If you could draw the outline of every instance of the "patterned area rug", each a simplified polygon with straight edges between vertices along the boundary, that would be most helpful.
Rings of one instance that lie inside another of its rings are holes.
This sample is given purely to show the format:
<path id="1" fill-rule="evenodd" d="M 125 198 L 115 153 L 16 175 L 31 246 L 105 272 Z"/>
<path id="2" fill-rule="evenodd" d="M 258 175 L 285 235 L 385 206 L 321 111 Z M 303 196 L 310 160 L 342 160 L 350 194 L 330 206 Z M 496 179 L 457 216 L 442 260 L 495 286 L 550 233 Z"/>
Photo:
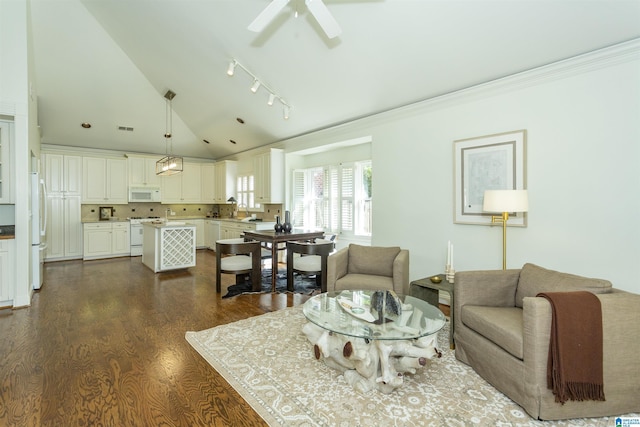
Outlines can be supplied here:
<path id="1" fill-rule="evenodd" d="M 363 395 L 356 392 L 345 382 L 342 375 L 314 358 L 311 345 L 300 331 L 306 321 L 300 307 L 292 307 L 199 332 L 186 332 L 186 339 L 242 396 L 269 425 L 304 426 L 486 426 L 615 426 L 614 417 L 546 422 L 535 421 L 519 406 L 498 391 L 480 377 L 469 367 L 456 360 L 448 344 L 448 324 L 438 335 L 443 358 L 435 359 L 416 375 L 405 376 L 405 385 L 387 396 L 376 391 Z"/>

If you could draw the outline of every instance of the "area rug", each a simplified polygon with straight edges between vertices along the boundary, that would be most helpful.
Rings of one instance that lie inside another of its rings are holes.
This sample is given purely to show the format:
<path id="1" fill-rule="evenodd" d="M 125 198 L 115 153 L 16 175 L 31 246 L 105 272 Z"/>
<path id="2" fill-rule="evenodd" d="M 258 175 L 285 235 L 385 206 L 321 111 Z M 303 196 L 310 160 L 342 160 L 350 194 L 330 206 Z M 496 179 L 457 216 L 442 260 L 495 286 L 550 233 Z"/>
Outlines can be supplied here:
<path id="1" fill-rule="evenodd" d="M 186 339 L 205 360 L 224 377 L 270 426 L 459 426 L 591 426 L 596 427 L 615 426 L 614 417 L 543 422 L 532 419 L 523 409 L 494 388 L 480 377 L 469 367 L 456 360 L 448 344 L 448 324 L 438 335 L 442 358 L 433 360 L 419 373 L 405 377 L 405 384 L 391 394 L 385 395 L 375 391 L 362 395 L 353 390 L 345 381 L 342 375 L 314 358 L 311 345 L 301 331 L 305 320 L 301 307 L 297 306 L 246 319 L 199 332 L 186 332 Z"/>
<path id="2" fill-rule="evenodd" d="M 294 278 L 294 293 L 300 293 L 310 295 L 319 290 L 314 277 L 310 278 L 300 275 L 296 275 Z M 251 285 L 248 280 L 245 283 L 237 285 L 238 284 L 230 285 L 227 289 L 227 293 L 221 298 L 227 298 L 246 293 L 257 293 L 251 289 Z M 267 293 L 272 291 L 271 275 L 263 273 L 260 293 Z M 287 292 L 287 282 L 286 275 L 282 277 L 278 277 L 276 281 L 276 292 L 279 293 Z"/>

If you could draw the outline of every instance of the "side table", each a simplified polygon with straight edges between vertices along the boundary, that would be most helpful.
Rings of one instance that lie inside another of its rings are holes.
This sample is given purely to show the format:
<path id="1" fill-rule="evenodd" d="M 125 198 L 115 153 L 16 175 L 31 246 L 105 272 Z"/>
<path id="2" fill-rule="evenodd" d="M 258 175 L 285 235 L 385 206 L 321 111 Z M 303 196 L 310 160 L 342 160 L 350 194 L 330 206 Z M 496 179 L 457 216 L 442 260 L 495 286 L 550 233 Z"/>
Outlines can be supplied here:
<path id="1" fill-rule="evenodd" d="M 410 289 L 411 295 L 421 299 L 436 307 L 439 307 L 439 291 L 446 291 L 450 296 L 450 323 L 449 327 L 450 333 L 450 348 L 455 350 L 454 333 L 454 284 L 448 282 L 444 274 L 439 274 L 438 276 L 442 279 L 440 283 L 433 283 L 430 279 L 432 276 L 413 281 L 410 284 Z"/>

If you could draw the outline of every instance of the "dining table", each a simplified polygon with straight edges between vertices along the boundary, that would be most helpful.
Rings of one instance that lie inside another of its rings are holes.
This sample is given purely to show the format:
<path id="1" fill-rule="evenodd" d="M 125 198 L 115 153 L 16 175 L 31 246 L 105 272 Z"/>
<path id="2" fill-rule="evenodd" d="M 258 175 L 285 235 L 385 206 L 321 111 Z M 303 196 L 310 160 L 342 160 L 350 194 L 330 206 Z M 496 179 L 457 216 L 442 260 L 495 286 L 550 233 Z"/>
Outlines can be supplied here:
<path id="1" fill-rule="evenodd" d="M 274 230 L 250 230 L 244 231 L 244 240 L 254 240 L 269 244 L 271 245 L 272 259 L 272 292 L 276 292 L 276 286 L 278 270 L 278 256 L 277 258 L 280 243 L 285 243 L 288 241 L 308 241 L 313 242 L 317 239 L 324 238 L 324 231 L 320 230 L 316 231 L 311 230 L 295 229 L 288 233 L 282 232 L 277 232 Z"/>

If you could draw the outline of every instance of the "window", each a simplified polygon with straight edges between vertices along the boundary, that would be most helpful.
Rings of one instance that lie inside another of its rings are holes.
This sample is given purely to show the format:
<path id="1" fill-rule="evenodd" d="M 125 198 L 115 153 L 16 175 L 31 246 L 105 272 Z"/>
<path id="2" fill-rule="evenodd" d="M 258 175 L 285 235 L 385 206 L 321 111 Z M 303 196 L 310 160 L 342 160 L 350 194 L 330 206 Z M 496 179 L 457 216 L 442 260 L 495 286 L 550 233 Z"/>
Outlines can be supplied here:
<path id="1" fill-rule="evenodd" d="M 294 227 L 321 228 L 328 231 L 345 235 L 364 236 L 371 236 L 372 228 L 371 214 L 372 196 L 371 188 L 372 178 L 372 170 L 371 161 L 363 161 L 305 169 L 295 170 L 293 180 L 293 193 L 294 207 L 293 211 Z"/>
<path id="2" fill-rule="evenodd" d="M 242 175 L 237 177 L 237 197 L 238 209 L 244 208 L 246 211 L 257 208 L 255 201 L 255 196 L 254 175 Z"/>

